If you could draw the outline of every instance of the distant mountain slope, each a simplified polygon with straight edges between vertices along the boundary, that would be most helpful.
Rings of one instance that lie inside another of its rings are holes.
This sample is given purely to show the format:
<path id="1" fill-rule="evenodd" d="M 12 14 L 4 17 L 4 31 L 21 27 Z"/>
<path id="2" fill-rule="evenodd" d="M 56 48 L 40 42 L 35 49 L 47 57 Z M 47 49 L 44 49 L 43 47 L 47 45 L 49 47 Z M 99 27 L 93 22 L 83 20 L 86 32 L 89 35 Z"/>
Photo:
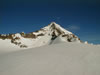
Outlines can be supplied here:
<path id="1" fill-rule="evenodd" d="M 45 27 L 40 29 L 40 30 L 33 32 L 25 34 L 24 32 L 20 33 L 12 34 L 5 35 L 1 34 L 0 36 L 0 40 L 1 39 L 3 43 L 4 41 L 6 46 L 6 44 L 9 45 L 10 43 L 13 44 L 18 47 L 23 48 L 30 48 L 39 47 L 45 45 L 53 44 L 53 41 L 57 40 L 55 39 L 59 37 L 59 40 L 62 42 L 81 42 L 79 38 L 77 36 L 70 32 L 66 30 L 59 25 L 54 22 L 52 22 L 52 23 Z M 7 43 L 9 42 L 5 42 L 9 40 L 11 42 Z M 2 44 L 1 41 L 0 43 Z"/>

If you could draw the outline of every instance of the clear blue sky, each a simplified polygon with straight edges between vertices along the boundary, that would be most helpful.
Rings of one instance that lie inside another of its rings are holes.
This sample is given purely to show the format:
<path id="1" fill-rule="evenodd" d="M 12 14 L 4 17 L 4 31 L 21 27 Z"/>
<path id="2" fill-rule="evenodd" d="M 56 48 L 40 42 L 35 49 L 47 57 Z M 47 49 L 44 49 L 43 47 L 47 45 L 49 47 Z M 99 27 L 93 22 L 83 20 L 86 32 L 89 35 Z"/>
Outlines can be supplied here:
<path id="1" fill-rule="evenodd" d="M 49 24 L 49 23 L 54 21 L 59 24 L 63 27 L 71 31 L 79 37 L 80 37 L 80 39 L 84 41 L 86 40 L 92 43 L 98 44 L 99 43 L 100 45 L 100 1 L 98 0 L 69 0 L 71 1 L 63 0 L 0 0 L 0 34 L 4 34 L 13 33 L 21 32 L 23 31 L 27 33 L 30 32 L 32 32 L 41 28 Z"/>

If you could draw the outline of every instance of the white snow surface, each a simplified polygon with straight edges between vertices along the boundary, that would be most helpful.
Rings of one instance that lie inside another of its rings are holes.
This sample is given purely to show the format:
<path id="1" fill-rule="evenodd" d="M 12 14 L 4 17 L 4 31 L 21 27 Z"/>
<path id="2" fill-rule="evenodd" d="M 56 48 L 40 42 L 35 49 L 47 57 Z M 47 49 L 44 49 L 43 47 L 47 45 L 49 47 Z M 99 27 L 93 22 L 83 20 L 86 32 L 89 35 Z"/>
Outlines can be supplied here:
<path id="1" fill-rule="evenodd" d="M 1 54 L 14 51 L 19 50 L 21 50 L 21 48 L 20 48 L 14 44 L 11 43 L 11 40 L 6 39 L 5 41 L 1 39 L 0 40 L 0 54 Z"/>
<path id="2" fill-rule="evenodd" d="M 4 53 L 6 54 L 1 54 L 0 57 L 0 75 L 100 75 L 100 46 L 86 44 L 78 43 L 71 43 L 67 42 L 69 43 L 51 44 L 53 45 L 44 46 L 37 48 L 35 48 L 23 50 L 8 52 Z"/>

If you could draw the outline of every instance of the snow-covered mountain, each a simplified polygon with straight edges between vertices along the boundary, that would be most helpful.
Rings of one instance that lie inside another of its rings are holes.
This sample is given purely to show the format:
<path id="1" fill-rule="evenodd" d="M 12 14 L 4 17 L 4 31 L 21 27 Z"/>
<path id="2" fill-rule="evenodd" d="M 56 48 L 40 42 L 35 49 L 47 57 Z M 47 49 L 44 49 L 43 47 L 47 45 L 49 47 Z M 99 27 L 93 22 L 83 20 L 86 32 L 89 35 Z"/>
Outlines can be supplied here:
<path id="1" fill-rule="evenodd" d="M 52 23 L 45 27 L 35 32 L 33 32 L 26 34 L 22 32 L 22 33 L 13 34 L 5 35 L 0 35 L 0 75 L 100 75 L 100 45 L 95 45 L 87 44 L 87 42 L 83 43 L 82 44 L 80 40 L 77 36 L 70 32 L 66 30 L 59 25 L 54 22 L 52 22 Z M 21 47 L 23 48 L 20 48 Z"/>
<path id="2" fill-rule="evenodd" d="M 16 47 L 23 48 L 29 48 L 40 47 L 40 46 L 53 44 L 61 42 L 81 42 L 79 38 L 71 32 L 66 30 L 59 25 L 54 22 L 52 22 L 52 23 L 45 27 L 44 27 L 37 31 L 29 33 L 23 33 L 25 32 L 13 34 L 4 35 L 0 35 L 0 41 L 1 45 L 2 43 L 6 45 L 7 44 L 8 45 L 9 44 L 13 45 L 12 44 L 16 46 Z"/>

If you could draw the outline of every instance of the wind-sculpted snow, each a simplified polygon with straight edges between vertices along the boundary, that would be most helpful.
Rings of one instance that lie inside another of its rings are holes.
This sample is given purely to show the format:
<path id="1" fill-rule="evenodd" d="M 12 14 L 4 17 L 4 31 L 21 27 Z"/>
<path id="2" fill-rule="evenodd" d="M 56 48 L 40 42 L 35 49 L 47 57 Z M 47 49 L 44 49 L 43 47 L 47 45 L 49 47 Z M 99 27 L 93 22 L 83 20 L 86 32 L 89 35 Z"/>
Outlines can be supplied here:
<path id="1" fill-rule="evenodd" d="M 0 55 L 0 75 L 100 75 L 100 46 L 85 44 L 79 43 L 73 42 L 75 43 L 70 42 L 67 43 L 51 44 L 51 45 L 39 47 L 40 48 L 35 48 L 24 50 L 17 51 L 13 52 L 5 53 L 7 54 Z M 58 39 L 61 37 L 57 38 Z"/>

